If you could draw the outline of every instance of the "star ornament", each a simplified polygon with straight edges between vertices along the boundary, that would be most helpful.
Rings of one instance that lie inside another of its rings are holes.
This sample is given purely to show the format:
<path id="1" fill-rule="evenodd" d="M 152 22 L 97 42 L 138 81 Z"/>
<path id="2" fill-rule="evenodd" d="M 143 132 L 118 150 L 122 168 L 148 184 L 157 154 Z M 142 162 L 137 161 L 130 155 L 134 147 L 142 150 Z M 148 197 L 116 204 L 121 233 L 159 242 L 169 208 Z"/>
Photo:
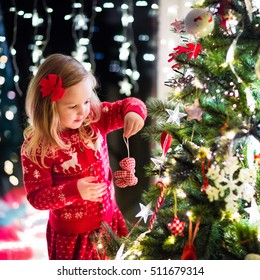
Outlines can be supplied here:
<path id="1" fill-rule="evenodd" d="M 196 99 L 192 105 L 189 105 L 185 106 L 185 110 L 188 114 L 187 120 L 189 121 L 194 120 L 198 120 L 200 123 L 202 120 L 202 116 L 204 112 L 200 107 L 200 104 L 198 99 Z"/>
<path id="2" fill-rule="evenodd" d="M 175 29 L 177 33 L 180 33 L 184 31 L 185 29 L 184 25 L 184 21 L 182 21 L 175 19 L 175 21 L 171 23 L 171 25 L 173 28 L 174 29 Z"/>
<path id="3" fill-rule="evenodd" d="M 165 160 L 165 159 L 161 157 L 162 158 L 157 159 L 155 158 L 151 158 L 151 160 L 154 164 L 154 169 L 161 169 Z"/>
<path id="4" fill-rule="evenodd" d="M 143 219 L 146 224 L 148 216 L 152 215 L 153 213 L 154 212 L 150 210 L 150 203 L 146 206 L 145 206 L 141 203 L 139 203 L 141 210 L 135 217 L 139 217 L 143 218 Z"/>
<path id="5" fill-rule="evenodd" d="M 166 110 L 169 115 L 169 117 L 166 122 L 168 122 L 166 123 L 172 122 L 178 125 L 179 127 L 180 125 L 180 119 L 186 116 L 187 116 L 187 114 L 179 112 L 179 109 L 180 105 L 178 104 L 174 110 L 166 109 Z"/>

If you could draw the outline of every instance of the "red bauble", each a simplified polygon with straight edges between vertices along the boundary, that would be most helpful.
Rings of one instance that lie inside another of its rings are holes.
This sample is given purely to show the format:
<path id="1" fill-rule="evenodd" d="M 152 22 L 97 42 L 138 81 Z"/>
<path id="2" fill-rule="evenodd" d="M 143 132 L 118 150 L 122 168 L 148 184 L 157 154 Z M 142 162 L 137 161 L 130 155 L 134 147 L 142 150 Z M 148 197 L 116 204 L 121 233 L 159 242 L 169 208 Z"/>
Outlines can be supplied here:
<path id="1" fill-rule="evenodd" d="M 161 135 L 160 144 L 161 142 L 161 147 L 163 151 L 164 156 L 167 153 L 171 146 L 173 139 L 172 135 L 170 135 L 172 134 L 165 131 L 163 131 Z"/>

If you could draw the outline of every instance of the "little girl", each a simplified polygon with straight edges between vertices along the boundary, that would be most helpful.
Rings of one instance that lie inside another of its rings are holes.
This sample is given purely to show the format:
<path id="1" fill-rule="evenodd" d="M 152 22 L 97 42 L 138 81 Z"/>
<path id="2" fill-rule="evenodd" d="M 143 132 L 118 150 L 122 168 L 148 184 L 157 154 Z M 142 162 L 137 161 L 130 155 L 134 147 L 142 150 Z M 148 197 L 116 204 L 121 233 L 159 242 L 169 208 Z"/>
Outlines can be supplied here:
<path id="1" fill-rule="evenodd" d="M 24 130 L 25 139 L 21 150 L 24 184 L 28 200 L 33 207 L 42 210 L 49 210 L 49 217 L 46 233 L 49 259 L 69 260 L 73 259 L 80 260 L 103 259 L 97 247 L 97 238 L 102 232 L 101 222 L 106 222 L 118 236 L 124 236 L 128 233 L 124 219 L 116 203 L 115 198 L 112 174 L 109 161 L 106 135 L 117 129 L 123 128 L 123 136 L 127 139 L 142 129 L 147 113 L 144 103 L 137 98 L 126 98 L 113 103 L 105 102 L 101 103 L 95 92 L 96 81 L 92 74 L 85 69 L 82 64 L 72 57 L 59 54 L 52 54 L 41 65 L 29 85 L 26 98 L 26 112 L 29 118 L 29 126 Z"/>

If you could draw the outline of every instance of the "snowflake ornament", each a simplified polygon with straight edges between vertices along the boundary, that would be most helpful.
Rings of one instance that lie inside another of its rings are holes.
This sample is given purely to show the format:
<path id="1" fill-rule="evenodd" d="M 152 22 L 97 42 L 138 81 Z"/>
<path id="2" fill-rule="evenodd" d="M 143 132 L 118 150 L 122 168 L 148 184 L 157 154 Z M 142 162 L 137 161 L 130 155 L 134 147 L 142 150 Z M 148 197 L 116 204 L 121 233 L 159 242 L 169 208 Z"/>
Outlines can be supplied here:
<path id="1" fill-rule="evenodd" d="M 205 191 L 210 201 L 224 200 L 226 204 L 225 206 L 225 210 L 234 213 L 238 210 L 238 200 L 243 199 L 249 202 L 252 200 L 255 193 L 254 187 L 256 178 L 256 171 L 248 168 L 242 168 L 239 164 L 238 158 L 234 156 L 228 156 L 223 167 L 221 167 L 218 165 L 212 165 L 207 172 L 207 176 L 214 185 L 209 185 Z"/>

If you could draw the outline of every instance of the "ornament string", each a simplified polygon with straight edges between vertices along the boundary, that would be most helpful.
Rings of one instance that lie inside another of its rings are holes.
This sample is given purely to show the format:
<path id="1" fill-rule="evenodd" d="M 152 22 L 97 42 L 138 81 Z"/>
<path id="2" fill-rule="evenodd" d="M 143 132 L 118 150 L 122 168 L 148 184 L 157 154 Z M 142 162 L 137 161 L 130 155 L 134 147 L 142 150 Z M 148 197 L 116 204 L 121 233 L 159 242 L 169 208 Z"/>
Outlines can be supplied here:
<path id="1" fill-rule="evenodd" d="M 123 138 L 123 139 L 125 143 L 127 150 L 127 154 L 128 156 L 126 157 L 130 157 L 130 152 L 129 143 L 129 139 L 124 137 Z"/>

